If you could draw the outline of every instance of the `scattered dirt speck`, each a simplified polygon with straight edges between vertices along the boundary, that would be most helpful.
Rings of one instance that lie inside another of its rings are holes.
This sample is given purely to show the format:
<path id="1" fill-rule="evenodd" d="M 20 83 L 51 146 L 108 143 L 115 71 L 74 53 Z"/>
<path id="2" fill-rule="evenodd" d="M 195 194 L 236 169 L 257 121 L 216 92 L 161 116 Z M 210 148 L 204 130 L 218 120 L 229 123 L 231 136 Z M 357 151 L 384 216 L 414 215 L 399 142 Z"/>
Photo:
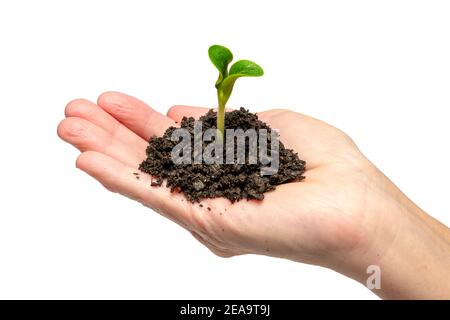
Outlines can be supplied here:
<path id="1" fill-rule="evenodd" d="M 163 182 L 163 179 L 159 178 L 155 179 L 157 180 L 151 182 L 151 186 L 161 186 Z"/>

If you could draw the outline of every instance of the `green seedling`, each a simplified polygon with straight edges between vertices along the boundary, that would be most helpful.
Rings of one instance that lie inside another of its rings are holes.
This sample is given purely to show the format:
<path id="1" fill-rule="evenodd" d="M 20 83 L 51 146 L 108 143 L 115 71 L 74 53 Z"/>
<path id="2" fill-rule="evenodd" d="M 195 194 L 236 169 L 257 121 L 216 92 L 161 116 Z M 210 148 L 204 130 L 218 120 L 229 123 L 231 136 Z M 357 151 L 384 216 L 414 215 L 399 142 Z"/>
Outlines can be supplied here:
<path id="1" fill-rule="evenodd" d="M 240 77 L 258 77 L 263 75 L 264 73 L 263 69 L 257 64 L 248 60 L 240 60 L 236 62 L 228 69 L 228 66 L 234 58 L 230 50 L 225 47 L 218 45 L 212 45 L 208 51 L 209 57 L 212 62 L 219 71 L 219 76 L 215 84 L 217 91 L 218 103 L 217 122 L 217 126 L 219 137 L 219 141 L 223 142 L 225 123 L 225 106 L 230 97 L 236 80 Z"/>

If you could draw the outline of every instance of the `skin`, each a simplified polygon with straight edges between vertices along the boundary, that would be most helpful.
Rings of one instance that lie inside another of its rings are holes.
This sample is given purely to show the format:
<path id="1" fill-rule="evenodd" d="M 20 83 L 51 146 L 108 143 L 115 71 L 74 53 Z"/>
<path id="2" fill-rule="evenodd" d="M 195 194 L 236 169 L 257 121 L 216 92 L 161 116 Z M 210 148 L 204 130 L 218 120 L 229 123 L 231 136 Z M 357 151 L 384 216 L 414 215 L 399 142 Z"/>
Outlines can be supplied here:
<path id="1" fill-rule="evenodd" d="M 176 126 L 183 116 L 198 117 L 206 112 L 206 108 L 175 106 L 169 109 L 167 116 L 160 114 L 144 103 L 130 96 L 115 92 L 107 92 L 99 96 L 97 103 L 82 99 L 73 100 L 65 107 L 65 119 L 58 125 L 58 136 L 81 151 L 75 165 L 96 179 L 110 191 L 119 193 L 141 203 L 185 228 L 198 240 L 218 256 L 227 257 L 243 254 L 260 254 L 327 267 L 366 284 L 368 265 L 380 266 L 381 273 L 381 289 L 373 289 L 374 293 L 383 298 L 400 299 L 450 299 L 450 229 L 432 218 L 410 200 L 362 154 L 352 140 L 340 130 L 319 120 L 287 110 L 273 109 L 258 114 L 261 120 L 280 130 L 281 139 L 286 146 L 295 150 L 307 163 L 306 180 L 285 184 L 266 194 L 263 201 L 241 201 L 233 204 L 224 198 L 202 200 L 203 207 L 189 202 L 180 193 L 172 193 L 164 187 L 150 187 L 152 176 L 140 172 L 138 180 L 134 174 L 144 157 L 147 141 L 152 135 L 162 135 L 168 126 Z"/>

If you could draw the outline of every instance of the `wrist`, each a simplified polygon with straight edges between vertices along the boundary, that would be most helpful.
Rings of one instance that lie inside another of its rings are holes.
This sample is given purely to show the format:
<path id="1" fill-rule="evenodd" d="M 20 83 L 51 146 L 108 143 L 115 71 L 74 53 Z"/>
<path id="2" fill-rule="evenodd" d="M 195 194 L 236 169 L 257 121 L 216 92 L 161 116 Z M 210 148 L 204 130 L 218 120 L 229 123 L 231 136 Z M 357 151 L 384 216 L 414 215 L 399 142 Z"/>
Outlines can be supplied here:
<path id="1" fill-rule="evenodd" d="M 449 229 L 432 218 L 415 205 L 397 189 L 397 193 L 388 192 L 395 197 L 386 205 L 380 208 L 379 201 L 373 213 L 378 218 L 374 225 L 374 230 L 368 231 L 369 238 L 361 247 L 349 254 L 346 262 L 337 267 L 342 272 L 346 274 L 365 285 L 372 272 L 380 272 L 380 288 L 370 288 L 382 298 L 397 299 L 450 299 L 450 250 Z"/>

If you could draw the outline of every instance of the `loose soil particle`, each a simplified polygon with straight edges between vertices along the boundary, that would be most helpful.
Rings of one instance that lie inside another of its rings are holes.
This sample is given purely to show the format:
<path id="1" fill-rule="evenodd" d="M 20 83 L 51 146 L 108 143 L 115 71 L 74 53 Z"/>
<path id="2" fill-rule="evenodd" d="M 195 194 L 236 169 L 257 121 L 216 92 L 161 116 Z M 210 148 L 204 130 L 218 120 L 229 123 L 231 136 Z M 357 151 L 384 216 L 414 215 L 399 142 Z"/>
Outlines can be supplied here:
<path id="1" fill-rule="evenodd" d="M 249 164 L 247 159 L 247 164 L 211 164 L 174 164 L 171 159 L 171 150 L 178 142 L 170 140 L 171 134 L 177 127 L 169 127 L 162 137 L 152 137 L 146 150 L 147 158 L 139 165 L 139 170 L 157 177 L 150 186 L 162 186 L 163 178 L 167 180 L 166 185 L 173 192 L 183 192 L 187 199 L 193 202 L 199 201 L 204 198 L 224 197 L 234 202 L 245 198 L 263 200 L 265 192 L 274 190 L 276 185 L 303 180 L 306 165 L 305 161 L 299 159 L 298 155 L 293 150 L 285 148 L 280 140 L 279 147 L 279 169 L 277 173 L 270 176 L 261 176 L 260 171 L 264 165 L 259 162 L 255 164 Z M 251 113 L 242 107 L 240 110 L 231 111 L 225 114 L 226 129 L 246 129 L 254 128 L 257 132 L 261 129 L 267 129 L 270 138 L 270 127 L 265 123 L 259 120 L 256 114 Z M 203 121 L 203 131 L 212 128 L 216 128 L 216 112 L 210 110 L 198 120 Z M 180 127 L 187 129 L 193 136 L 194 128 L 194 117 L 184 117 L 181 122 Z M 192 160 L 194 147 L 192 137 Z M 203 150 L 208 144 L 203 143 Z M 269 154 L 271 146 L 268 142 Z"/>

